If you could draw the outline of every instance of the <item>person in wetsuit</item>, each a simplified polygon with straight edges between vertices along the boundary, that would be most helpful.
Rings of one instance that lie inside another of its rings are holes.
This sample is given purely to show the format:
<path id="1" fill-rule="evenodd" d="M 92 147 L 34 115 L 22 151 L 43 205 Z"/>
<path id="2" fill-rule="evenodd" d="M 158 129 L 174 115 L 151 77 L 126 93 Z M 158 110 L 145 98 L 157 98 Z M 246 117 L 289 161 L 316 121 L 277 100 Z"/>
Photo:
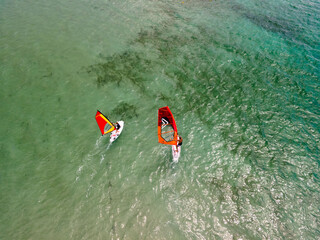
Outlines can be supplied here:
<path id="1" fill-rule="evenodd" d="M 181 136 L 178 135 L 178 142 L 177 146 L 182 146 L 182 144 L 183 140 Z"/>
<path id="2" fill-rule="evenodd" d="M 178 152 L 179 149 L 177 148 L 179 147 L 183 146 L 182 145 L 183 140 L 181 136 L 178 135 L 178 142 L 177 140 L 176 150 L 174 151 Z"/>
<path id="3" fill-rule="evenodd" d="M 119 130 L 121 126 L 120 125 L 117 121 L 115 125 L 116 130 Z"/>

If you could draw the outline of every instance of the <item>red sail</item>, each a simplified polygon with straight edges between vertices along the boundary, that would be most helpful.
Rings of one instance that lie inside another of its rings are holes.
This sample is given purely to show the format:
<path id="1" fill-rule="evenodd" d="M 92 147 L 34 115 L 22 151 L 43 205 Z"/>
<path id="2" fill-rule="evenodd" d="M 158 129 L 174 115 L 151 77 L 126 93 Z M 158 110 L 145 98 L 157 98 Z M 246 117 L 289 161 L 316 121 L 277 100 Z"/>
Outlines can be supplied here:
<path id="1" fill-rule="evenodd" d="M 97 111 L 95 118 L 102 134 L 103 135 L 112 131 L 116 128 L 114 126 L 110 121 L 110 120 L 99 111 Z"/>
<path id="2" fill-rule="evenodd" d="M 168 106 L 157 109 L 159 110 L 158 111 L 158 139 L 159 143 L 171 145 L 177 145 L 177 129 L 175 121 L 173 116 Z"/>

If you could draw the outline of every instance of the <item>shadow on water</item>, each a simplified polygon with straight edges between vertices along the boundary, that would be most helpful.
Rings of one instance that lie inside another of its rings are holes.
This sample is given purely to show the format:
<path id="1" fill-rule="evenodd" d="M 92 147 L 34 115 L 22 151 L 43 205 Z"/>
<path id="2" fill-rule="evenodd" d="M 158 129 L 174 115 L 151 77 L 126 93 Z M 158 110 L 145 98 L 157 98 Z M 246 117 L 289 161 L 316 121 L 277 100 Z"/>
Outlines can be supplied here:
<path id="1" fill-rule="evenodd" d="M 114 56 L 104 58 L 102 63 L 100 63 L 90 66 L 87 70 L 88 73 L 94 72 L 96 76 L 96 81 L 98 88 L 109 83 L 115 83 L 119 86 L 127 82 L 131 83 L 143 92 L 145 92 L 145 86 L 143 82 L 145 81 L 144 76 L 143 78 L 142 73 L 146 73 L 150 67 L 151 61 L 145 58 L 143 58 L 139 52 L 131 51 L 126 51 L 123 53 L 112 55 Z"/>
<path id="2" fill-rule="evenodd" d="M 137 108 L 136 106 L 125 102 L 120 102 L 112 111 L 112 113 L 116 114 L 116 115 L 121 117 L 122 120 L 130 119 L 138 117 Z"/>

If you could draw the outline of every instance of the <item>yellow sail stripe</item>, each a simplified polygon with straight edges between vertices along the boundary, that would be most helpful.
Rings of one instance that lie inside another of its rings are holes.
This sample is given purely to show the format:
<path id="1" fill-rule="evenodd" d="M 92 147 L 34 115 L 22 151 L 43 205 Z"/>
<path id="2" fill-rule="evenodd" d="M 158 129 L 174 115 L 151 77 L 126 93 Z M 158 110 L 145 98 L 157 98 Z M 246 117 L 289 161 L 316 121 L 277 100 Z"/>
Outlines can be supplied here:
<path id="1" fill-rule="evenodd" d="M 108 133 L 114 130 L 115 128 L 113 124 L 102 114 L 98 115 L 103 118 L 110 126 L 111 124 L 111 128 L 107 131 L 103 133 L 105 134 Z"/>

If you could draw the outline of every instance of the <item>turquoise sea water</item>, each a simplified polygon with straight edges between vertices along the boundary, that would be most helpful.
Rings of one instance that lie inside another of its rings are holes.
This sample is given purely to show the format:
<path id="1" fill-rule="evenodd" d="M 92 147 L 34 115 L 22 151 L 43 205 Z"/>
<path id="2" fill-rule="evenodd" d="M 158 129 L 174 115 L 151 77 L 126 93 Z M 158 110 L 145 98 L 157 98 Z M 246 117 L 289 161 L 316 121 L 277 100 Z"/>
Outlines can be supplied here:
<path id="1" fill-rule="evenodd" d="M 319 78 L 320 44 L 320 2 L 315 0 L 245 1 L 121 1 L 93 0 L 68 1 L 0 0 L 0 113 L 0 239 L 258 239 L 318 239 L 320 220 L 320 82 Z M 174 114 L 180 135 L 184 138 L 181 156 L 178 163 L 172 163 L 171 147 L 157 143 L 157 108 L 168 105 Z M 94 118 L 97 108 L 107 115 L 112 121 L 125 120 L 125 128 L 119 139 L 110 146 L 108 136 L 102 137 Z"/>

